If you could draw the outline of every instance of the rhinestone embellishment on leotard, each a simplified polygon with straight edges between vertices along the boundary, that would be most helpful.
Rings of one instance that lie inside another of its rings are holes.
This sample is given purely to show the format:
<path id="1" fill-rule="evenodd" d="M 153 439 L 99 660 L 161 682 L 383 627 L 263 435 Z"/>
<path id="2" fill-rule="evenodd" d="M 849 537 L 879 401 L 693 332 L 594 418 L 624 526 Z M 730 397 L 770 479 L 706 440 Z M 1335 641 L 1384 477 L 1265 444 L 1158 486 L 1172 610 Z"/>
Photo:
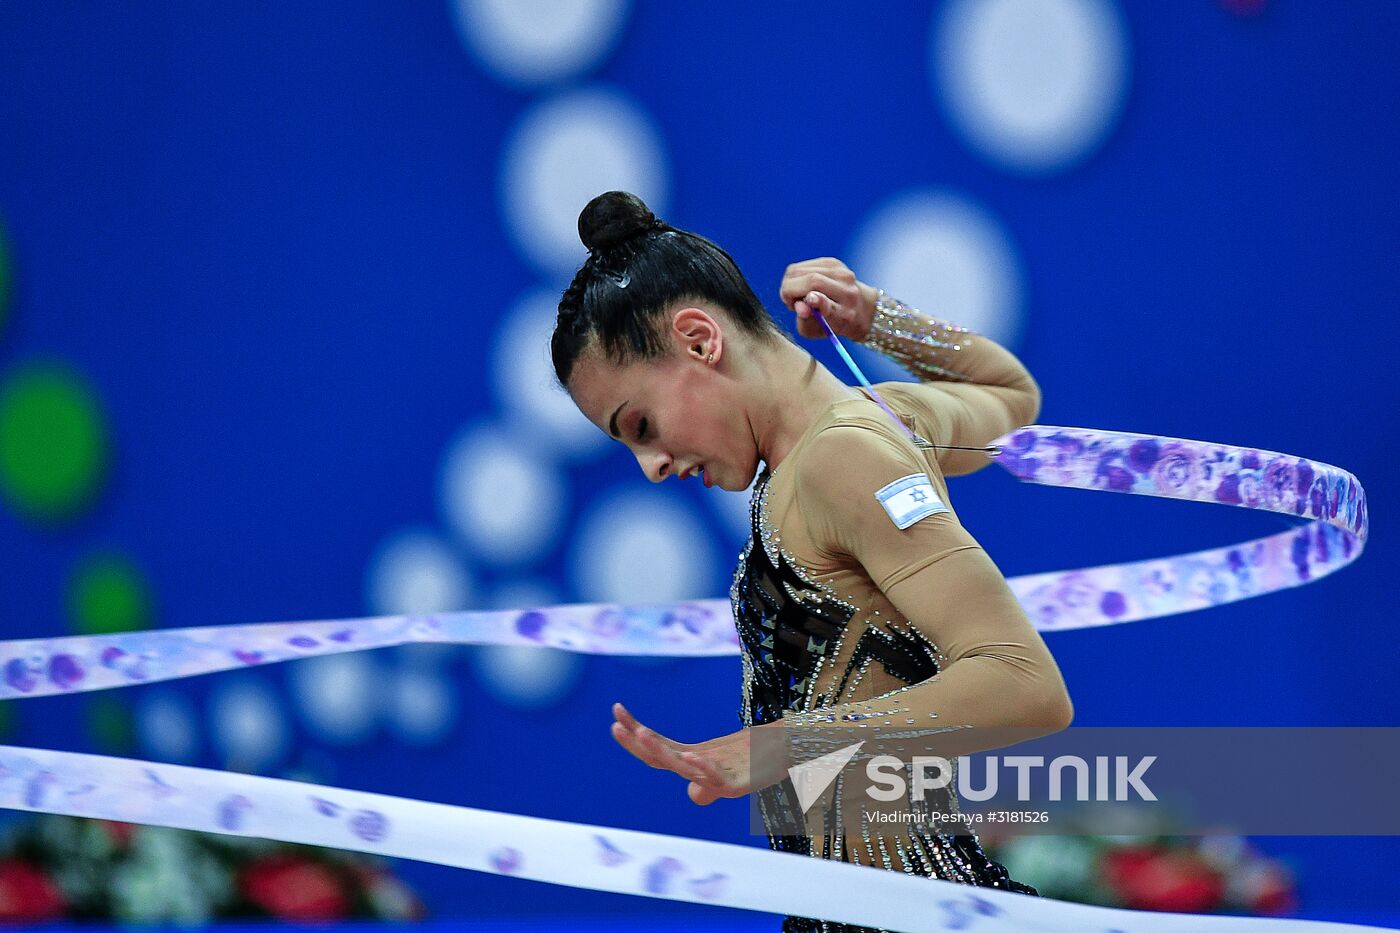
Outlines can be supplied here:
<path id="1" fill-rule="evenodd" d="M 871 663 L 881 663 L 905 685 L 859 703 L 844 721 L 855 727 L 901 725 L 917 730 L 911 711 L 898 697 L 938 672 L 946 660 L 935 644 L 907 620 L 859 616 L 855 608 L 788 553 L 766 510 L 773 471 L 766 471 L 758 480 L 750 505 L 751 533 L 740 555 L 729 593 L 742 646 L 743 689 L 740 716 L 746 726 L 783 719 L 791 725 L 836 720 L 826 706 L 849 702 Z M 939 834 L 922 825 L 909 826 L 905 835 L 875 834 L 862 822 L 859 840 L 846 837 L 838 805 L 831 815 L 833 831 L 817 835 L 769 835 L 771 849 L 900 870 L 908 874 L 1031 893 L 1035 890 L 1010 880 L 1003 867 L 986 856 L 976 835 Z M 756 793 L 756 802 L 765 819 L 776 812 L 794 813 L 791 784 L 785 781 Z M 826 921 L 790 916 L 783 922 L 784 933 L 878 933 Z M 833 670 L 852 629 L 859 633 L 849 661 L 839 673 Z M 824 693 L 817 689 L 823 676 L 832 683 Z"/>
<path id="2" fill-rule="evenodd" d="M 919 378 L 964 381 L 968 376 L 950 366 L 952 356 L 972 344 L 975 331 L 933 318 L 914 309 L 880 290 L 876 302 L 876 312 L 869 332 L 861 344 L 890 357 Z"/>

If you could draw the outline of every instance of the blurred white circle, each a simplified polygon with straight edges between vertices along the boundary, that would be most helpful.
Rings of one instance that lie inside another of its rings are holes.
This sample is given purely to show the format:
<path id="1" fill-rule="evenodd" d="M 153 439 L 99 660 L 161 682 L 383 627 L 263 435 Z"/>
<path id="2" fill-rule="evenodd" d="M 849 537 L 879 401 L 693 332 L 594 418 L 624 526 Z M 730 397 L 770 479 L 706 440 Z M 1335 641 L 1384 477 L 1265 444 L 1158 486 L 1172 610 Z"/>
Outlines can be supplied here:
<path id="1" fill-rule="evenodd" d="M 501 182 L 505 219 L 521 249 L 542 271 L 555 276 L 572 275 L 587 256 L 579 237 L 577 222 L 581 210 L 593 197 L 610 190 L 627 190 L 642 198 L 653 212 L 664 218 L 667 205 L 666 162 L 659 133 L 645 113 L 621 93 L 594 87 L 550 99 L 528 112 L 506 140 Z"/>
<path id="2" fill-rule="evenodd" d="M 397 672 L 392 681 L 388 721 L 395 734 L 408 744 L 425 745 L 437 743 L 444 738 L 455 722 L 457 705 L 453 689 L 445 675 L 433 668 L 407 667 Z"/>
<path id="3" fill-rule="evenodd" d="M 140 702 L 137 717 L 137 727 L 141 743 L 147 754 L 157 760 L 174 763 L 189 762 L 195 758 L 199 750 L 199 735 L 195 712 L 188 698 L 177 692 L 164 689 L 147 693 Z"/>
<path id="4" fill-rule="evenodd" d="M 287 728 L 277 699 L 263 680 L 250 678 L 228 680 L 215 687 L 210 702 L 211 729 L 217 749 L 229 769 L 248 772 L 264 771 L 277 763 L 285 753 L 288 741 Z"/>
<path id="5" fill-rule="evenodd" d="M 501 78 L 512 83 L 533 85 L 576 75 L 601 61 L 617 41 L 628 5 L 624 0 L 454 0 L 457 28 L 470 51 Z"/>
<path id="6" fill-rule="evenodd" d="M 560 291 L 540 289 L 526 295 L 511 310 L 497 339 L 494 355 L 494 381 L 497 395 L 521 430 L 539 438 L 542 446 L 564 455 L 593 453 L 606 449 L 611 439 L 583 416 L 567 392 L 557 383 L 550 353 L 550 340 L 557 319 Z"/>
<path id="7" fill-rule="evenodd" d="M 583 521 L 575 540 L 572 563 L 578 590 L 586 602 L 657 603 L 713 597 L 717 578 L 711 536 L 691 510 L 682 505 L 675 496 L 659 490 L 633 487 L 599 498 Z"/>
<path id="8" fill-rule="evenodd" d="M 1014 349 L 1022 328 L 1022 286 L 1018 258 L 1000 223 L 981 208 L 961 196 L 938 190 L 917 190 L 899 196 L 874 212 L 857 234 L 851 252 L 854 269 L 861 279 L 933 317 L 970 328 Z M 956 369 L 956 352 L 947 350 L 952 366 Z"/>
<path id="9" fill-rule="evenodd" d="M 473 649 L 472 660 L 478 679 L 484 689 L 500 702 L 513 707 L 536 709 L 554 705 L 564 699 L 577 681 L 581 670 L 581 659 L 577 653 L 550 647 L 518 645 L 490 645 Z"/>
<path id="10" fill-rule="evenodd" d="M 365 653 L 355 652 L 304 659 L 290 666 L 289 681 L 306 723 L 318 737 L 333 744 L 348 745 L 365 741 L 372 736 L 381 699 L 382 672 L 377 661 Z"/>
<path id="11" fill-rule="evenodd" d="M 1007 169 L 1027 173 L 1042 173 L 1063 169 L 1079 161 L 1101 143 L 1117 120 L 1127 93 L 1130 51 L 1126 27 L 1116 6 L 1108 0 L 951 0 L 935 23 L 931 45 L 935 81 L 951 121 L 971 145 Z"/>
<path id="12" fill-rule="evenodd" d="M 472 554 L 496 563 L 512 563 L 534 557 L 553 543 L 560 528 L 568 498 L 556 464 L 536 446 L 525 444 L 526 431 L 508 432 L 486 424 L 476 424 L 463 429 L 449 445 L 440 470 L 441 505 L 450 524 L 471 549 Z"/>
<path id="13" fill-rule="evenodd" d="M 580 654 L 548 647 L 501 645 L 471 647 L 471 662 L 481 686 L 498 701 L 517 708 L 536 709 L 551 706 L 563 700 L 576 684 L 581 674 L 584 659 Z M 543 581 L 518 580 L 506 585 L 496 592 L 491 601 L 492 606 L 499 609 L 535 609 L 558 604 L 558 591 Z"/>
<path id="14" fill-rule="evenodd" d="M 434 533 L 425 529 L 409 529 L 395 534 L 386 540 L 371 559 L 368 577 L 368 597 L 373 612 L 385 615 L 419 615 L 465 609 L 470 597 L 470 583 L 465 570 L 450 548 Z"/>

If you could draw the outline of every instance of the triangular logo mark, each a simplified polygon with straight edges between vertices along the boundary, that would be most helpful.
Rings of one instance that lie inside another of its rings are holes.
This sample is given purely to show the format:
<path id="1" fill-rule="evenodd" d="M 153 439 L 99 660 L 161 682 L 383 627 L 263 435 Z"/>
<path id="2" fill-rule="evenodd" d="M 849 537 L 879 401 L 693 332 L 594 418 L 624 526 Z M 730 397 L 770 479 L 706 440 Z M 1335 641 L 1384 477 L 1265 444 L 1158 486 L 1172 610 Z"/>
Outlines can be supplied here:
<path id="1" fill-rule="evenodd" d="M 797 795 L 800 806 L 805 813 L 816 799 L 821 796 L 864 743 L 861 741 L 790 768 L 788 772 Z"/>

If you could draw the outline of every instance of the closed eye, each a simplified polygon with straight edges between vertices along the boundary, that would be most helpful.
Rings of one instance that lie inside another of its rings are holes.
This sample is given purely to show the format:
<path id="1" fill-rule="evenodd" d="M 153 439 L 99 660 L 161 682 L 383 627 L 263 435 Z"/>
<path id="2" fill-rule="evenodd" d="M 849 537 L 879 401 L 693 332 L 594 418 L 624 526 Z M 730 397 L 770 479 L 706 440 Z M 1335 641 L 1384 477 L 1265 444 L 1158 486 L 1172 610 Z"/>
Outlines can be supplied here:
<path id="1" fill-rule="evenodd" d="M 648 420 L 644 417 L 639 421 L 636 439 L 639 441 L 645 436 Z"/>

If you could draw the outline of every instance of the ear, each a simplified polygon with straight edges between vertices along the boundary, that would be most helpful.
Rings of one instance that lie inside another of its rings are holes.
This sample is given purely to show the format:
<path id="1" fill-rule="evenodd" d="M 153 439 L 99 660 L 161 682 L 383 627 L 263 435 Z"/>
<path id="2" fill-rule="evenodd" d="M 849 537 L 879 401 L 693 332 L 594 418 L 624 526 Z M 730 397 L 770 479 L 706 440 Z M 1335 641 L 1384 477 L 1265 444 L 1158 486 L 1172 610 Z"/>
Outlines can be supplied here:
<path id="1" fill-rule="evenodd" d="M 700 307 L 686 306 L 675 312 L 671 328 L 673 337 L 686 357 L 708 365 L 716 364 L 722 355 L 723 334 L 716 320 Z"/>

